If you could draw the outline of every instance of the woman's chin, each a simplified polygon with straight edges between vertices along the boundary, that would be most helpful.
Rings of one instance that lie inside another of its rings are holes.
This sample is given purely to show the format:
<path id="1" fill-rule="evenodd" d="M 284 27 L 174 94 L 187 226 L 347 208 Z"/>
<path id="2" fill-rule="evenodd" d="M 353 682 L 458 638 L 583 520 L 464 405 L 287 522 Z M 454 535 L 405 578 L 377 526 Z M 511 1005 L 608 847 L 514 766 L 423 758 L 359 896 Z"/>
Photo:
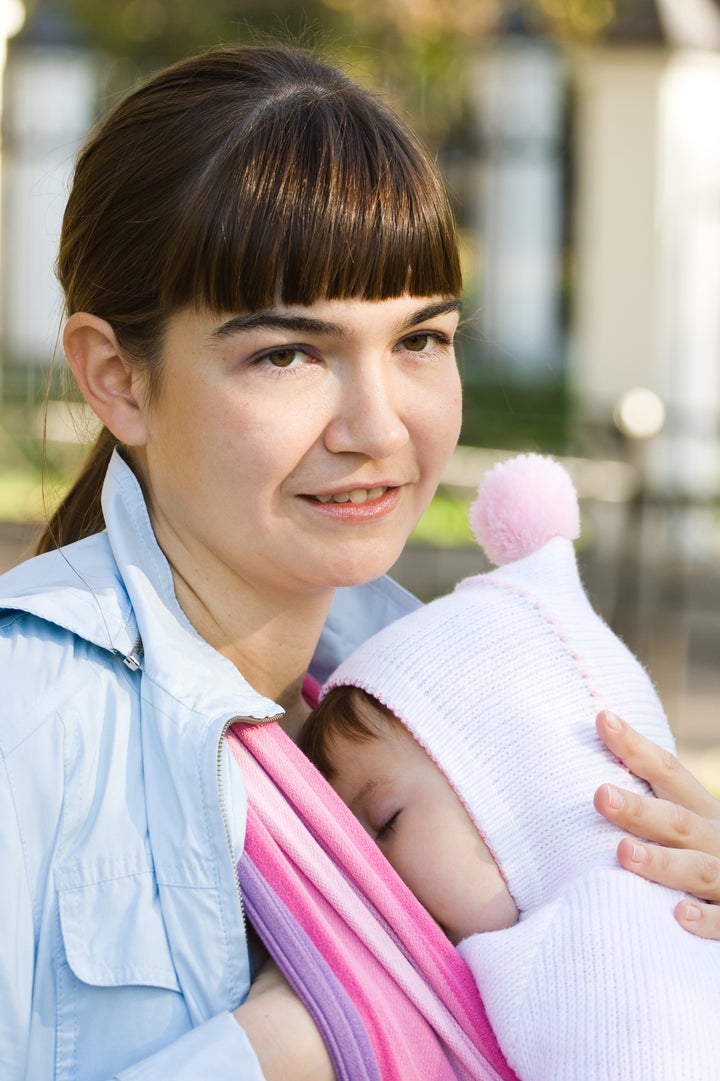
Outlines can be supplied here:
<path id="1" fill-rule="evenodd" d="M 364 558 L 355 562 L 351 560 L 344 561 L 342 565 L 336 569 L 333 575 L 333 584 L 335 588 L 362 586 L 389 573 L 401 555 L 401 550 L 390 555 L 373 559 Z"/>

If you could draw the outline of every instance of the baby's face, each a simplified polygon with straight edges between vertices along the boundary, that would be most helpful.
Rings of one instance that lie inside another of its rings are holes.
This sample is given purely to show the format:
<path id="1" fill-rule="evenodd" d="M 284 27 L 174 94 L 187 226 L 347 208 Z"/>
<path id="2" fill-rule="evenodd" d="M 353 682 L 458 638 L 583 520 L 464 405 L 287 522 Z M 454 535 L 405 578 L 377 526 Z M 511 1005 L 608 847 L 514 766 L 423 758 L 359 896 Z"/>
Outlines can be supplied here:
<path id="1" fill-rule="evenodd" d="M 492 856 L 443 773 L 399 722 L 393 723 L 370 703 L 363 702 L 362 708 L 379 732 L 378 737 L 361 743 L 336 735 L 329 746 L 336 772 L 332 786 L 376 842 L 392 866 L 455 944 L 472 933 L 509 927 L 517 921 L 518 911 Z"/>

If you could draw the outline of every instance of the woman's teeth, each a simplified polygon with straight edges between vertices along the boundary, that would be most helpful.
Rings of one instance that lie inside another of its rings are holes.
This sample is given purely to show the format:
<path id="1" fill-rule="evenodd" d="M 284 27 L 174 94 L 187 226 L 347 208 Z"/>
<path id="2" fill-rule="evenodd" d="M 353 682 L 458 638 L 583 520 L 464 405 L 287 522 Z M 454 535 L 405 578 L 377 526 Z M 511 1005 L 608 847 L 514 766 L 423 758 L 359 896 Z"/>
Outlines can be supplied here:
<path id="1" fill-rule="evenodd" d="M 358 488 L 345 492 L 332 495 L 319 495 L 314 497 L 320 502 L 325 504 L 331 502 L 342 504 L 349 502 L 356 504 L 360 504 L 370 500 L 378 499 L 384 494 L 387 489 L 386 487 L 377 487 L 370 489 Z"/>

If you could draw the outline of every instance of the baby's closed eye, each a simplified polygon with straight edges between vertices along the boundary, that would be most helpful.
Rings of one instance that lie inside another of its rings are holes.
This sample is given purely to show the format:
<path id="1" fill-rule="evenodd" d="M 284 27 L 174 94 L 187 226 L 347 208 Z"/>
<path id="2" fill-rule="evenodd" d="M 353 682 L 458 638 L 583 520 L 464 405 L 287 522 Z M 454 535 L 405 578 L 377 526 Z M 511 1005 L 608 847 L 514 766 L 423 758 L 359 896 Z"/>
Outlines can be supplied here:
<path id="1" fill-rule="evenodd" d="M 401 813 L 401 809 L 394 812 L 376 832 L 376 840 L 379 842 L 386 838 L 393 833 L 398 819 Z"/>

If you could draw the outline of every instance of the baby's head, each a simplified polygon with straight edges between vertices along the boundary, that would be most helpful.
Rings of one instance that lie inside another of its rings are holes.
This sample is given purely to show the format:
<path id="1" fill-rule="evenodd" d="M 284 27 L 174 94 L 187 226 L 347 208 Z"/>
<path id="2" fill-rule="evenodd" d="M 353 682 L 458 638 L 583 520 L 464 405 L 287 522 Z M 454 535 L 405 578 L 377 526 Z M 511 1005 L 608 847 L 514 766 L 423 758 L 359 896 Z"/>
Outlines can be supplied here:
<path id="1" fill-rule="evenodd" d="M 380 764 L 396 756 L 397 785 L 404 781 L 400 758 L 411 753 L 414 740 L 442 773 L 445 787 L 482 839 L 485 857 L 492 854 L 518 910 L 526 913 L 558 892 L 565 881 L 594 867 L 615 865 L 616 833 L 592 808 L 592 793 L 605 781 L 646 790 L 608 754 L 595 732 L 595 715 L 605 707 L 628 717 L 647 736 L 671 750 L 673 743 L 660 703 L 643 668 L 592 609 L 579 579 L 571 539 L 580 530 L 577 499 L 566 471 L 552 460 L 529 454 L 502 464 L 487 475 L 472 513 L 476 534 L 499 569 L 464 580 L 451 594 L 426 605 L 374 635 L 339 666 L 326 685 L 324 701 L 305 734 L 303 746 L 395 863 L 386 840 L 388 820 L 397 808 L 383 806 L 384 819 L 365 804 L 367 793 L 380 791 Z M 426 865 L 436 858 L 424 834 L 423 817 L 416 828 L 414 848 Z M 337 722 L 349 703 L 365 727 Z M 442 873 L 463 876 L 470 861 L 456 860 Z M 354 687 L 374 697 L 374 707 L 358 692 L 335 696 L 332 688 Z M 452 925 L 425 901 L 441 924 Z M 318 735 L 327 723 L 328 736 Z"/>
<path id="2" fill-rule="evenodd" d="M 512 926 L 519 913 L 493 858 L 443 772 L 395 716 L 375 698 L 355 686 L 342 685 L 330 690 L 305 724 L 300 745 L 346 803 L 408 886 L 455 944 L 472 933 Z"/>

